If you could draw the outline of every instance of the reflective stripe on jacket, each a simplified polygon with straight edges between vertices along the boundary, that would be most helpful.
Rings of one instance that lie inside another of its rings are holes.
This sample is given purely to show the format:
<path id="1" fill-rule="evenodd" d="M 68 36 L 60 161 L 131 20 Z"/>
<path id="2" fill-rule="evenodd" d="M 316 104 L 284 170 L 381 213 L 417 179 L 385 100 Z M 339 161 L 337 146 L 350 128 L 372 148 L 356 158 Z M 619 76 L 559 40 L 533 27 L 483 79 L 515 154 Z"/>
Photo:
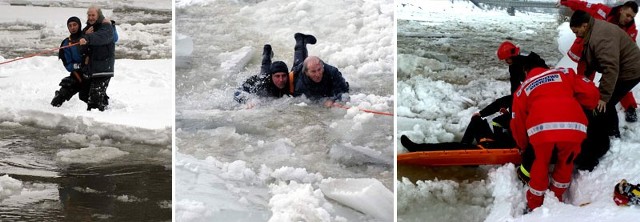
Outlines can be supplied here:
<path id="1" fill-rule="evenodd" d="M 515 140 L 520 148 L 524 148 L 529 141 L 534 142 L 581 142 L 586 136 L 587 120 L 582 108 L 592 109 L 596 107 L 599 99 L 599 93 L 597 87 L 589 80 L 583 76 L 577 74 L 571 69 L 558 68 L 549 70 L 541 68 L 534 68 L 528 73 L 525 81 L 518 89 L 514 95 L 512 117 L 510 126 Z"/>

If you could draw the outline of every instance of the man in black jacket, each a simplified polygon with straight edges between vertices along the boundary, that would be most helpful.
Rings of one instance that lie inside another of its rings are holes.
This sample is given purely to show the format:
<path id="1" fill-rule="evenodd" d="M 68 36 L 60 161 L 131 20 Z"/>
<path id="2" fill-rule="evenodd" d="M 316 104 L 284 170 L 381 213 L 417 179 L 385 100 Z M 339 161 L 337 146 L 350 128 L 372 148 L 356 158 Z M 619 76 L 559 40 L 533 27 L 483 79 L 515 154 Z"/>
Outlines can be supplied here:
<path id="1" fill-rule="evenodd" d="M 83 59 L 86 67 L 86 73 L 89 79 L 89 97 L 87 102 L 88 106 L 87 111 L 96 108 L 103 112 L 108 104 L 108 97 L 106 92 L 110 79 L 114 74 L 115 50 L 115 39 L 117 35 L 114 35 L 115 29 L 115 22 L 105 18 L 100 8 L 96 7 L 90 7 L 87 12 L 87 25 L 83 30 L 83 36 L 79 41 L 81 45 L 87 45 Z"/>
<path id="2" fill-rule="evenodd" d="M 64 39 L 61 44 L 61 47 L 67 47 L 63 49 L 59 50 L 58 55 L 64 66 L 70 73 L 70 75 L 62 79 L 60 83 L 60 89 L 55 92 L 55 95 L 50 104 L 55 107 L 60 107 L 65 101 L 69 101 L 78 91 L 80 100 L 87 102 L 88 87 L 86 87 L 85 80 L 83 77 L 82 68 L 82 56 L 80 46 L 74 46 L 68 47 L 67 46 L 77 43 L 82 36 L 81 27 L 81 20 L 74 16 L 67 19 L 67 27 L 71 36 Z"/>
<path id="3" fill-rule="evenodd" d="M 240 103 L 247 103 L 249 99 L 249 94 L 254 94 L 260 97 L 272 97 L 279 98 L 285 95 L 291 95 L 289 88 L 287 87 L 289 82 L 288 69 L 287 65 L 281 61 L 276 61 L 272 63 L 271 60 L 274 54 L 270 45 L 266 44 L 263 49 L 260 74 L 252 76 L 246 80 L 234 95 L 234 100 Z M 255 104 L 249 104 L 250 106 Z"/>
<path id="4" fill-rule="evenodd" d="M 296 78 L 294 96 L 304 95 L 311 100 L 322 102 L 326 107 L 331 107 L 336 100 L 347 100 L 341 96 L 349 91 L 349 86 L 338 69 L 330 65 L 326 64 L 316 56 L 308 57 L 306 43 L 314 44 L 316 40 L 314 36 L 297 33 L 294 36 L 296 43 L 294 55 L 294 64 L 293 71 Z"/>

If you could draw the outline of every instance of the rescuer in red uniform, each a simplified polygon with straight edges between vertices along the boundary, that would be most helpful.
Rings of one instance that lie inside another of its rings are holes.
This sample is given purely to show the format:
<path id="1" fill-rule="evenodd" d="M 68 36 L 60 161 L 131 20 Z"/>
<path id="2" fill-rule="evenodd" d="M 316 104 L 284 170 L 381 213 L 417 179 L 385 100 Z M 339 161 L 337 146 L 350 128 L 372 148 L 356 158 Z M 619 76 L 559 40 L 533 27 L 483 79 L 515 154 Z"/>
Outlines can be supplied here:
<path id="1" fill-rule="evenodd" d="M 573 161 L 580 151 L 581 142 L 586 138 L 587 119 L 582 108 L 593 109 L 597 106 L 600 97 L 598 89 L 591 81 L 581 75 L 577 75 L 572 69 L 547 69 L 539 66 L 532 62 L 525 62 L 524 68 L 527 77 L 515 93 L 512 108 L 512 118 L 510 126 L 516 143 L 520 149 L 524 149 L 528 143 L 532 144 L 535 154 L 535 159 L 530 173 L 531 178 L 526 196 L 528 210 L 532 210 L 542 205 L 545 192 L 548 188 L 555 193 L 556 197 L 562 201 L 562 196 L 569 186 L 573 169 Z M 549 186 L 548 175 L 548 169 L 554 148 L 557 153 L 558 157 L 552 176 L 552 182 Z"/>

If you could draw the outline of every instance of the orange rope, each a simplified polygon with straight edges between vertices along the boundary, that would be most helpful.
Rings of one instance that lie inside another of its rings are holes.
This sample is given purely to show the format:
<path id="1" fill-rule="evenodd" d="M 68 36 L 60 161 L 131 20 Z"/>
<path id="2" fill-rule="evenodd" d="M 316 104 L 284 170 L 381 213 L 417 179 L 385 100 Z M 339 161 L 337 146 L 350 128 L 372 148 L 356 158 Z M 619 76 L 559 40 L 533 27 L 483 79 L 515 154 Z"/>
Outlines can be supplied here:
<path id="1" fill-rule="evenodd" d="M 65 46 L 52 49 L 45 50 L 38 53 L 31 54 L 26 56 L 10 60 L 2 62 L 0 62 L 0 66 L 1 65 L 17 61 L 24 59 L 29 58 L 40 55 L 44 54 L 61 49 L 62 49 L 74 46 L 80 44 L 78 43 L 75 43 Z"/>
<path id="2" fill-rule="evenodd" d="M 364 112 L 376 114 L 381 115 L 393 116 L 393 114 L 391 113 L 376 111 L 364 109 L 358 108 L 360 110 Z M 344 109 L 348 109 L 351 107 L 345 106 L 344 106 L 336 102 L 332 104 L 334 105 L 332 106 Z"/>

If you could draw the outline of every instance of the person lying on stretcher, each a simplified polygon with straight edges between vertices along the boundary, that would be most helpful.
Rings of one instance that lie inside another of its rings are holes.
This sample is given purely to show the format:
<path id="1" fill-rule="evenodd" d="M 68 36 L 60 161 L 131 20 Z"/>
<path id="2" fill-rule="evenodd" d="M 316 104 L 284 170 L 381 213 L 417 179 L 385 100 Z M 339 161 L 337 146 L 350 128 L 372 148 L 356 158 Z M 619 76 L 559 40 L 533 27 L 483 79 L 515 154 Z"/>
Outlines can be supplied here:
<path id="1" fill-rule="evenodd" d="M 411 152 L 422 151 L 455 150 L 486 148 L 515 148 L 515 143 L 509 129 L 511 114 L 508 110 L 501 105 L 512 99 L 511 94 L 498 99 L 483 109 L 479 112 L 474 114 L 460 142 L 430 143 L 424 143 L 418 144 L 413 142 L 405 135 L 401 136 L 401 144 Z M 483 118 L 491 115 L 498 112 L 501 114 L 491 120 L 491 125 Z"/>

